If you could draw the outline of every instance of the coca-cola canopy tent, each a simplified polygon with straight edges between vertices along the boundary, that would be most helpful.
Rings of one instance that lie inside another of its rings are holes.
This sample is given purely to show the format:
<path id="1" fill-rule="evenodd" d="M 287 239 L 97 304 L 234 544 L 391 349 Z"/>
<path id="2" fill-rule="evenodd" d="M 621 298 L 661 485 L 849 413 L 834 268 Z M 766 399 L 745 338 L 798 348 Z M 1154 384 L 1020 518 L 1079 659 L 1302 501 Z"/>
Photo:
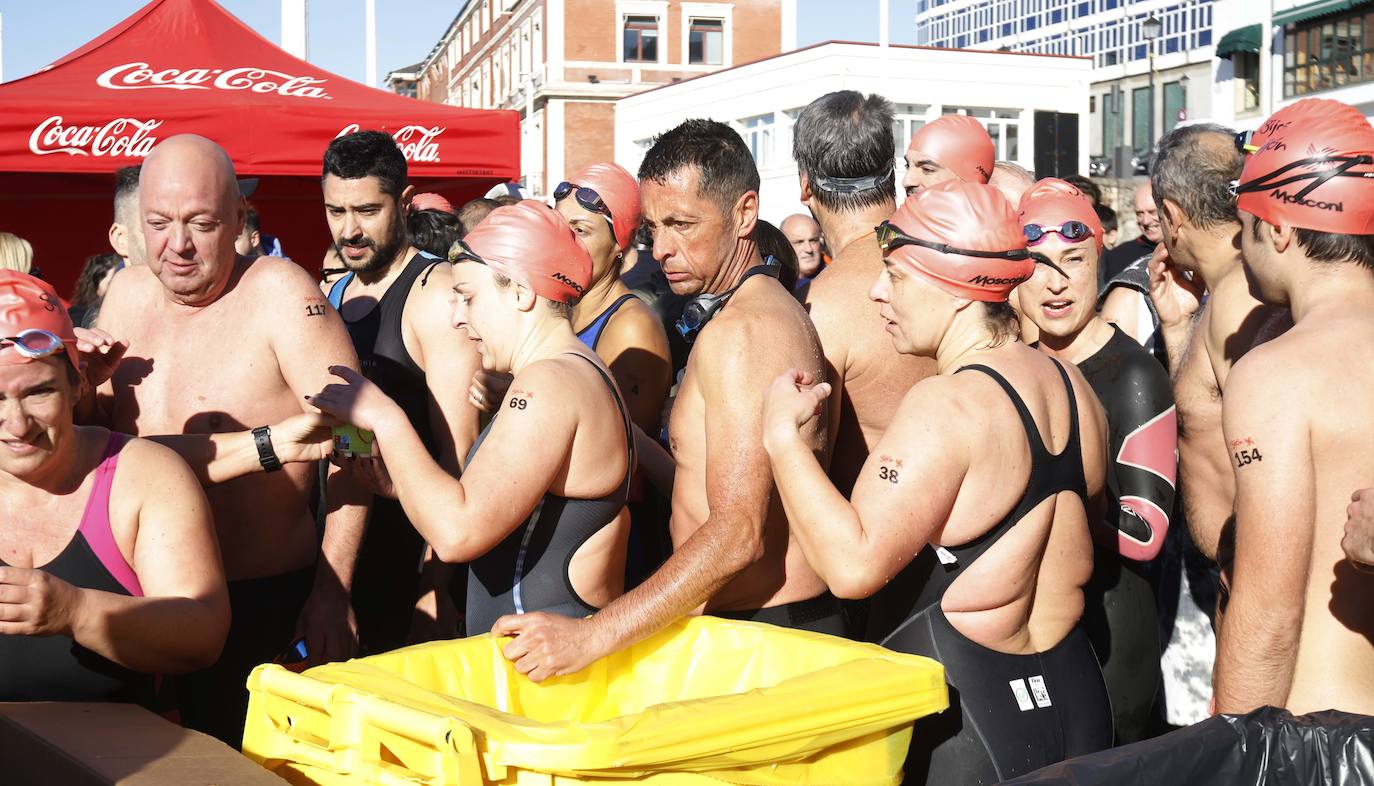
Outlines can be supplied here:
<path id="1" fill-rule="evenodd" d="M 231 154 L 238 176 L 261 179 L 253 200 L 262 217 L 263 231 L 280 237 L 287 254 L 314 270 L 329 242 L 319 187 L 323 151 L 334 137 L 362 128 L 391 132 L 407 157 L 412 182 L 421 190 L 439 191 L 457 205 L 487 190 L 494 183 L 518 178 L 519 116 L 514 112 L 463 109 L 401 97 L 342 78 L 282 51 L 211 0 L 154 0 L 104 34 L 37 73 L 0 86 L 0 229 L 21 235 L 35 245 L 35 262 L 65 293 L 87 255 L 107 251 L 114 171 L 142 160 L 160 140 L 179 133 L 198 133 L 217 141 Z"/>

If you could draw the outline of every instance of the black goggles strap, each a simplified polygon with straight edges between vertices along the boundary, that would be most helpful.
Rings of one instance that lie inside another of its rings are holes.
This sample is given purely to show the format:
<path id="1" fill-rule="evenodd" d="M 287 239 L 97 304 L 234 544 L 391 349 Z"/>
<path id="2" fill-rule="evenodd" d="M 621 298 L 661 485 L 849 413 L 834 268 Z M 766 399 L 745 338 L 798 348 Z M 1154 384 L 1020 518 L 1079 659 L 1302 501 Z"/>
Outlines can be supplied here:
<path id="1" fill-rule="evenodd" d="M 1374 164 L 1374 157 L 1367 155 L 1350 157 L 1334 157 L 1301 159 L 1290 163 L 1268 174 L 1237 185 L 1234 192 L 1238 195 L 1250 192 L 1271 190 L 1310 179 L 1313 181 L 1296 193 L 1294 198 L 1301 199 L 1306 198 L 1310 193 L 1323 184 L 1336 177 L 1352 177 L 1369 178 L 1374 177 L 1374 172 L 1349 172 L 1354 166 Z M 1323 162 L 1338 162 L 1340 164 L 1319 172 L 1303 172 L 1280 178 L 1295 169 Z"/>

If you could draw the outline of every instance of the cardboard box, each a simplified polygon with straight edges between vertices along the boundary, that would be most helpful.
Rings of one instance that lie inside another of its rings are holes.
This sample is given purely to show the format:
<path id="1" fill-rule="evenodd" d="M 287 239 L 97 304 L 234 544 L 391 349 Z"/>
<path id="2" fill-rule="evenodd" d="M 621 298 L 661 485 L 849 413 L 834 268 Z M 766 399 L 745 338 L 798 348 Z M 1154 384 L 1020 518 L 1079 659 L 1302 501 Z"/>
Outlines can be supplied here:
<path id="1" fill-rule="evenodd" d="M 258 786 L 283 786 L 283 781 L 214 738 L 182 728 L 136 705 L 85 703 L 0 703 L 0 781 L 6 786 Z"/>

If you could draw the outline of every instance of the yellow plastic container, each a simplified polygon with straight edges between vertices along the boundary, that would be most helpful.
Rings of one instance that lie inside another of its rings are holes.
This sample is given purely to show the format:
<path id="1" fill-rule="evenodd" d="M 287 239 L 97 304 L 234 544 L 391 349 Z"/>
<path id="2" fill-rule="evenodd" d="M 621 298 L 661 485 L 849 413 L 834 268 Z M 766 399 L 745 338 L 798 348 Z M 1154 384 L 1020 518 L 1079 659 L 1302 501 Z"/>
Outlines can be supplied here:
<path id="1" fill-rule="evenodd" d="M 914 719 L 946 709 L 949 700 L 942 667 L 935 661 L 829 636 L 703 616 L 676 623 L 664 631 L 581 672 L 535 684 L 516 672 L 499 651 L 503 641 L 484 635 L 451 642 L 434 642 L 296 674 L 275 665 L 258 666 L 249 679 L 250 703 L 243 745 L 244 754 L 294 784 L 459 784 L 463 786 L 637 782 L 659 786 L 694 784 L 885 786 L 898 783 Z"/>

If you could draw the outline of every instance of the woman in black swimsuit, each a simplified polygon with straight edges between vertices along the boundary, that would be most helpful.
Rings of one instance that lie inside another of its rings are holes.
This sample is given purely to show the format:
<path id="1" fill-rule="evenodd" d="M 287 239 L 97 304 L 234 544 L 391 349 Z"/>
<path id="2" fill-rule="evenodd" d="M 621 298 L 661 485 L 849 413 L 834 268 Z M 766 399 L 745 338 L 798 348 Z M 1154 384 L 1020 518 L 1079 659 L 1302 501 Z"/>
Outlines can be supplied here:
<path id="1" fill-rule="evenodd" d="M 951 706 L 945 713 L 916 723 L 905 782 L 950 785 L 999 782 L 1066 758 L 1106 748 L 1112 741 L 1110 708 L 1097 663 L 1079 621 L 1093 556 L 1088 524 L 1104 483 L 1106 426 L 1082 375 L 1021 344 L 1007 296 L 1034 268 L 1015 210 L 994 187 L 951 181 L 924 188 L 877 229 L 885 268 L 870 292 L 899 352 L 934 357 L 939 373 L 912 387 L 867 460 L 849 501 L 836 490 L 797 430 L 819 412 L 830 389 L 798 372 L 777 378 L 765 402 L 764 442 L 788 520 L 809 562 L 840 598 L 871 596 L 918 555 L 925 555 L 927 576 L 911 615 L 882 643 L 889 648 L 930 657 L 944 665 Z"/>
<path id="2" fill-rule="evenodd" d="M 1177 435 L 1173 395 L 1167 374 L 1155 359 L 1134 340 L 1096 314 L 1095 286 L 1102 245 L 1100 223 L 1089 199 L 1068 182 L 1048 178 L 1037 183 L 1021 200 L 1021 221 L 1034 250 L 1055 261 L 1058 271 L 1042 265 L 1016 292 L 1022 313 L 1039 327 L 1039 350 L 1061 361 L 1077 365 L 1103 405 L 1110 430 L 1106 512 L 1095 532 L 1094 576 L 1085 589 L 1085 625 L 1103 669 L 1112 703 L 1118 744 L 1138 741 L 1147 735 L 1153 701 L 1161 681 L 1161 647 L 1153 589 L 1142 568 L 1160 553 L 1174 507 Z"/>
<path id="3" fill-rule="evenodd" d="M 475 340 L 486 370 L 514 375 L 502 403 L 468 455 L 461 481 L 435 464 L 400 409 L 369 382 L 343 368 L 334 370 L 346 383 L 329 385 L 310 402 L 341 420 L 376 433 L 375 451 L 383 456 L 406 514 L 445 562 L 469 562 L 466 623 L 468 633 L 485 633 L 502 614 L 548 610 L 572 616 L 587 616 L 622 593 L 627 529 L 621 516 L 634 460 L 627 410 L 605 364 L 576 337 L 569 320 L 570 307 L 591 279 L 591 261 L 564 219 L 541 203 L 529 201 L 497 209 L 472 231 L 453 260 L 455 340 Z M 528 672 L 533 664 L 516 664 Z"/>

